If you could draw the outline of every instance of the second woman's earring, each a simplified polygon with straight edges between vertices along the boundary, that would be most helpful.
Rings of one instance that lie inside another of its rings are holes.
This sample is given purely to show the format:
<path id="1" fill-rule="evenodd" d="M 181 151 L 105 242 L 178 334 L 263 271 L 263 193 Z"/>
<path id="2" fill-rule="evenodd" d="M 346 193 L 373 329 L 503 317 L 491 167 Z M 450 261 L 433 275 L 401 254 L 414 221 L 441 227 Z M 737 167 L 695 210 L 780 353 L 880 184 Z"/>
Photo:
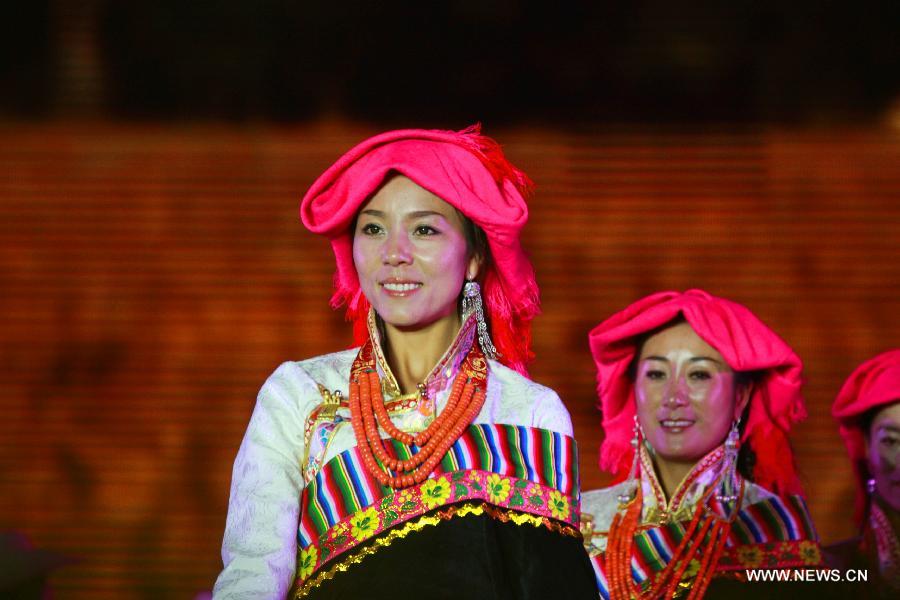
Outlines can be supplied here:
<path id="1" fill-rule="evenodd" d="M 633 498 L 640 483 L 638 479 L 638 468 L 640 457 L 639 447 L 643 440 L 643 432 L 637 417 L 637 415 L 634 416 L 633 436 L 631 442 L 634 454 L 630 471 L 626 480 L 627 484 L 625 490 L 616 497 L 621 506 L 626 504 Z"/>
<path id="2" fill-rule="evenodd" d="M 736 419 L 733 423 L 725 442 L 725 454 L 724 458 L 725 466 L 725 472 L 723 476 L 721 493 L 716 495 L 716 499 L 720 502 L 733 502 L 738 499 L 737 492 L 739 485 L 737 471 L 737 467 L 740 439 L 739 424 L 740 426 L 740 419 Z"/>
<path id="3" fill-rule="evenodd" d="M 476 316 L 476 323 L 478 340 L 482 350 L 487 358 L 496 359 L 501 355 L 494 346 L 490 338 L 484 315 L 479 283 L 473 281 L 467 281 L 463 287 L 462 309 L 463 315 L 467 315 L 473 310 Z"/>

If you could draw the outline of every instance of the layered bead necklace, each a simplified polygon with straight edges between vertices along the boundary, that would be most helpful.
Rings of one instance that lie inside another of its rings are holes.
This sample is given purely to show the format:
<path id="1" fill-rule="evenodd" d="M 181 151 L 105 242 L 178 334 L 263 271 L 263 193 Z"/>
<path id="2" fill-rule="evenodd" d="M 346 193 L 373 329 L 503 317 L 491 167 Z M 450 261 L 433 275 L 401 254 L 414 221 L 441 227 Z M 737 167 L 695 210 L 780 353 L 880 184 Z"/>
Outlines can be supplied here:
<path id="1" fill-rule="evenodd" d="M 409 487 L 424 481 L 479 413 L 486 399 L 487 363 L 478 344 L 473 343 L 453 382 L 447 404 L 443 410 L 426 429 L 416 434 L 402 431 L 393 424 L 385 407 L 381 382 L 376 367 L 373 342 L 370 338 L 361 348 L 353 364 L 350 377 L 349 398 L 352 425 L 364 466 L 382 485 L 395 489 Z M 389 454 L 379 433 L 379 426 L 393 439 L 407 445 L 416 447 L 418 451 L 404 461 Z"/>
<path id="2" fill-rule="evenodd" d="M 648 588 L 644 589 L 634 581 L 631 571 L 631 561 L 634 544 L 634 537 L 638 530 L 643 506 L 643 496 L 642 485 L 638 481 L 637 492 L 626 508 L 615 515 L 609 530 L 606 563 L 610 597 L 616 600 L 635 599 L 673 598 L 686 570 L 693 561 L 698 561 L 698 570 L 687 599 L 691 600 L 703 597 L 724 551 L 730 529 L 731 519 L 724 519 L 710 512 L 706 505 L 721 479 L 721 474 L 702 496 L 681 540 L 664 569 L 654 576 Z M 738 497 L 743 498 L 744 481 L 741 477 Z M 732 519 L 737 513 L 736 509 L 732 514 Z"/>

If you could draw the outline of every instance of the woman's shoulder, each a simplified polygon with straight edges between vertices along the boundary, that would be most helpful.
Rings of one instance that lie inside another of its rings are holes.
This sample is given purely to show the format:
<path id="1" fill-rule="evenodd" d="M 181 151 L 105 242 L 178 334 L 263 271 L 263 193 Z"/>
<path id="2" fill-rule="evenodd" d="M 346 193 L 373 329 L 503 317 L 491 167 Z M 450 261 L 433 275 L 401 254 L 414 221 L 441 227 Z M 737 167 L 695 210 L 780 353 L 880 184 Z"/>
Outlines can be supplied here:
<path id="1" fill-rule="evenodd" d="M 488 380 L 489 397 L 492 389 L 496 390 L 501 400 L 502 412 L 513 413 L 504 415 L 510 423 L 525 424 L 543 428 L 572 436 L 571 418 L 567 409 L 557 393 L 552 389 L 537 382 L 494 360 L 489 360 L 490 376 Z"/>
<path id="2" fill-rule="evenodd" d="M 490 371 L 490 377 L 501 384 L 504 397 L 512 397 L 523 396 L 531 399 L 535 398 L 562 405 L 558 395 L 554 390 L 527 377 L 495 360 L 488 360 Z"/>
<path id="3" fill-rule="evenodd" d="M 345 350 L 317 356 L 297 361 L 284 362 L 279 368 L 296 369 L 303 372 L 313 380 L 329 387 L 338 387 L 339 383 L 347 384 L 353 362 L 358 353 L 358 347 Z M 334 381 L 333 385 L 329 386 L 323 380 Z"/>
<path id="4" fill-rule="evenodd" d="M 581 494 L 581 511 L 583 515 L 590 515 L 599 520 L 604 521 L 603 516 L 609 514 L 609 519 L 607 520 L 611 523 L 612 517 L 618 509 L 619 502 L 618 496 L 624 493 L 629 486 L 634 486 L 633 482 L 624 481 L 615 485 L 603 488 L 585 491 Z"/>
<path id="5" fill-rule="evenodd" d="M 347 386 L 350 370 L 358 349 L 351 349 L 313 357 L 297 361 L 287 361 L 278 366 L 272 374 L 267 378 L 260 391 L 260 395 L 274 394 L 289 397 L 305 396 L 315 391 L 314 397 L 318 397 L 320 387 L 330 390 L 336 389 L 343 390 Z"/>
<path id="6" fill-rule="evenodd" d="M 586 491 L 581 494 L 580 508 L 581 516 L 581 526 L 586 548 L 591 555 L 605 551 L 608 531 L 619 506 L 619 501 L 618 497 L 628 490 L 628 486 L 634 486 L 633 482 L 626 481 L 609 487 Z"/>
<path id="7" fill-rule="evenodd" d="M 781 514 L 785 509 L 795 517 L 808 521 L 811 527 L 811 516 L 804 495 L 797 493 L 778 494 L 759 484 L 749 481 L 745 481 L 745 487 L 743 497 L 743 507 L 750 507 L 763 503 L 784 507 L 774 509 Z"/>

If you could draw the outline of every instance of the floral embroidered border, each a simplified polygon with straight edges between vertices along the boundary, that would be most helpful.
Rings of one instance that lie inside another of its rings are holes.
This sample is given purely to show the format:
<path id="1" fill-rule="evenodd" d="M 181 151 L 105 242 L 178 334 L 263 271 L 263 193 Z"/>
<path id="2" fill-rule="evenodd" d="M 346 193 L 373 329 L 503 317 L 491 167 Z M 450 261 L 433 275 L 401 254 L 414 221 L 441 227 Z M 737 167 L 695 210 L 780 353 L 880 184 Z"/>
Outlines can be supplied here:
<path id="1" fill-rule="evenodd" d="M 823 562 L 819 544 L 811 540 L 801 540 L 799 541 L 781 541 L 756 544 L 740 545 L 726 549 L 718 564 L 718 570 L 739 571 L 746 569 L 763 568 L 810 567 L 821 566 Z"/>
<path id="2" fill-rule="evenodd" d="M 468 502 L 449 506 L 413 520 L 393 529 L 381 536 L 372 539 L 370 544 L 364 546 L 356 552 L 350 552 L 339 560 L 330 562 L 326 568 L 321 568 L 306 580 L 296 579 L 292 597 L 300 599 L 325 581 L 330 580 L 339 572 L 347 571 L 351 565 L 361 563 L 366 557 L 375 553 L 381 548 L 390 546 L 395 540 L 405 538 L 411 533 L 420 531 L 428 526 L 433 526 L 455 517 L 485 514 L 503 522 L 512 522 L 518 526 L 529 525 L 536 527 L 545 527 L 562 535 L 578 538 L 581 534 L 575 527 L 542 517 L 498 508 L 482 502 Z"/>
<path id="3" fill-rule="evenodd" d="M 478 500 L 496 507 L 531 516 L 561 522 L 572 527 L 575 532 L 578 528 L 579 518 L 576 500 L 556 490 L 530 481 L 479 470 L 463 470 L 444 474 L 412 487 L 396 491 L 370 506 L 347 517 L 325 532 L 314 542 L 299 552 L 296 586 L 299 590 L 305 589 L 305 583 L 326 564 L 370 539 L 433 510 L 463 502 Z"/>

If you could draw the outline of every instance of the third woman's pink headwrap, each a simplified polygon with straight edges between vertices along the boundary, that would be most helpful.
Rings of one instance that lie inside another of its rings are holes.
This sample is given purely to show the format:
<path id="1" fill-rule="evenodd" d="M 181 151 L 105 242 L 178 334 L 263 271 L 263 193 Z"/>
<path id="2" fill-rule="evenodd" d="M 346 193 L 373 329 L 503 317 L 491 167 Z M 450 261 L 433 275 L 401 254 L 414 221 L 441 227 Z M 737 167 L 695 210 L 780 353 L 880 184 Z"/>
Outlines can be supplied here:
<path id="1" fill-rule="evenodd" d="M 858 524 L 864 519 L 867 498 L 865 484 L 870 476 L 866 462 L 866 434 L 860 421 L 861 417 L 870 410 L 889 404 L 900 401 L 900 349 L 893 349 L 868 360 L 857 367 L 843 385 L 832 407 L 832 414 L 839 422 L 839 430 L 845 444 L 857 478 L 856 508 L 855 515 Z"/>
<path id="2" fill-rule="evenodd" d="M 301 202 L 300 215 L 303 222 L 312 232 L 328 236 L 338 262 L 332 306 L 348 304 L 348 316 L 358 324 L 363 322 L 369 305 L 361 292 L 352 257 L 353 233 L 350 228 L 357 213 L 391 173 L 402 174 L 455 207 L 485 232 L 491 256 L 482 284 L 485 303 L 491 323 L 491 334 L 505 364 L 524 373 L 530 354 L 530 322 L 539 311 L 538 289 L 531 264 L 520 245 L 519 235 L 529 216 L 524 196 L 530 191 L 531 181 L 508 162 L 496 142 L 481 135 L 477 126 L 459 132 L 415 129 L 392 131 L 367 139 L 349 151 L 316 180 Z M 356 327 L 357 339 L 364 330 Z"/>
<path id="3" fill-rule="evenodd" d="M 640 336 L 668 323 L 682 315 L 700 337 L 720 352 L 734 371 L 760 371 L 762 376 L 754 388 L 742 443 L 749 442 L 757 457 L 753 475 L 757 483 L 777 493 L 800 493 L 800 485 L 795 470 L 787 435 L 793 425 L 807 415 L 801 393 L 803 363 L 794 351 L 747 308 L 734 302 L 713 296 L 702 290 L 690 290 L 683 293 L 671 291 L 657 293 L 642 299 L 598 325 L 589 335 L 590 346 L 597 367 L 599 400 L 606 437 L 601 447 L 601 468 L 621 476 L 626 472 L 633 456 L 630 444 L 635 412 L 634 383 L 629 373 Z"/>

